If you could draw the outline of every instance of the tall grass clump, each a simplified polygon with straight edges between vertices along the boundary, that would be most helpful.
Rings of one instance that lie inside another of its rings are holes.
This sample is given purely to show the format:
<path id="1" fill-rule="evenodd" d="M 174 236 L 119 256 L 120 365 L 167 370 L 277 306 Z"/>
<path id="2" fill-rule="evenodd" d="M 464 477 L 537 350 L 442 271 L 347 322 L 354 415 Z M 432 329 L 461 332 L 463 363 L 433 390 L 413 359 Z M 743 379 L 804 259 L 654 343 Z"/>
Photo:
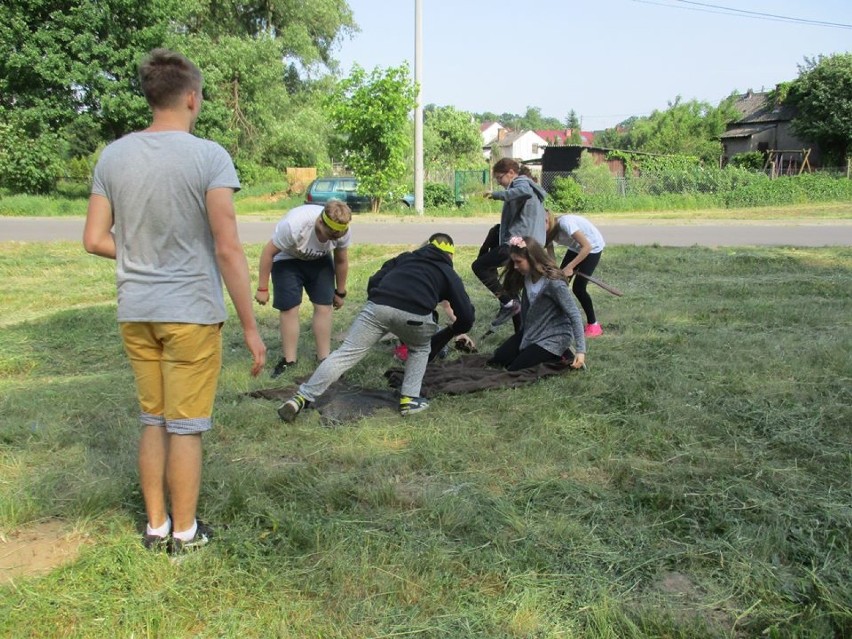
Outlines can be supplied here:
<path id="1" fill-rule="evenodd" d="M 596 274 L 625 291 L 620 299 L 592 290 L 605 334 L 588 345 L 588 370 L 543 379 L 531 385 L 432 398 L 430 410 L 403 420 L 392 410 L 330 428 L 311 410 L 287 427 L 276 418 L 275 403 L 246 396 L 247 391 L 292 385 L 314 369 L 309 304 L 303 305 L 299 365 L 283 379 L 252 378 L 237 321 L 224 325 L 224 360 L 212 430 L 206 437 L 200 515 L 217 527 L 217 537 L 205 550 L 178 563 L 143 550 L 138 538 L 145 518 L 135 470 L 137 410 L 131 373 L 115 325 L 114 264 L 84 254 L 78 244 L 5 243 L 0 254 L 0 539 L 56 518 L 90 541 L 75 559 L 41 576 L 20 577 L 0 585 L 0 637 L 430 637 L 516 638 L 521 637 L 648 638 L 846 637 L 852 635 L 852 510 L 852 378 L 852 253 L 851 249 L 609 247 Z M 382 263 L 405 247 L 352 246 L 347 304 L 335 314 L 335 332 L 344 331 L 364 303 L 367 279 Z M 454 261 L 478 309 L 475 337 L 479 339 L 497 304 L 468 270 L 476 250 L 459 246 Z M 377 347 L 344 379 L 367 389 L 386 389 L 384 371 L 394 365 L 390 344 Z M 273 362 L 280 348 L 277 311 L 256 309 Z M 510 334 L 506 326 L 478 347 L 487 353 Z M 256 263 L 261 246 L 250 246 L 249 263 Z"/>

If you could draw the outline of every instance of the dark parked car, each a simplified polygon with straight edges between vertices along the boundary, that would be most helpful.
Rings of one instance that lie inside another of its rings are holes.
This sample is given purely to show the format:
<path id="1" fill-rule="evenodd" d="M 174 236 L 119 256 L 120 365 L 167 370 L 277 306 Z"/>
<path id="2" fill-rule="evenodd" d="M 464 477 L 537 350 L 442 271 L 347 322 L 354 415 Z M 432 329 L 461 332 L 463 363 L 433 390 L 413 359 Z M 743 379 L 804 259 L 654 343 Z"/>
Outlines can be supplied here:
<path id="1" fill-rule="evenodd" d="M 337 199 L 346 203 L 352 211 L 370 211 L 372 202 L 369 196 L 358 194 L 357 189 L 357 179 L 353 177 L 327 177 L 315 179 L 306 190 L 305 203 L 318 204 L 324 204 L 331 199 Z M 405 196 L 400 200 L 405 206 L 412 207 L 414 202 L 414 196 L 409 194 Z"/>

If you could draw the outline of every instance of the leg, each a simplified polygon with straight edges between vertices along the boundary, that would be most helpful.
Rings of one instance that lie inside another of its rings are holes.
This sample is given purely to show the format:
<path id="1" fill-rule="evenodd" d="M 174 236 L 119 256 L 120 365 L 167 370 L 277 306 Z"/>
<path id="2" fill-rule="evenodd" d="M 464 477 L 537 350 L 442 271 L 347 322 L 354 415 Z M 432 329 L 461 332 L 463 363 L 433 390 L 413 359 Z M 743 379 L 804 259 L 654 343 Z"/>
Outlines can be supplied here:
<path id="1" fill-rule="evenodd" d="M 281 311 L 279 315 L 279 327 L 283 352 L 283 356 L 286 362 L 297 362 L 298 344 L 300 333 L 300 306 L 298 305 L 285 311 Z"/>
<path id="2" fill-rule="evenodd" d="M 507 245 L 501 245 L 481 255 L 472 263 L 472 270 L 479 280 L 496 296 L 500 299 L 501 304 L 506 304 L 512 298 L 504 293 L 498 275 L 498 269 L 506 265 L 509 260 L 509 250 Z"/>
<path id="3" fill-rule="evenodd" d="M 133 369 L 141 412 L 140 421 L 142 425 L 138 453 L 138 465 L 141 489 L 149 527 L 153 529 L 161 527 L 166 522 L 168 509 L 166 494 L 166 463 L 168 452 L 168 437 L 166 432 L 164 414 L 164 383 L 161 366 L 162 346 L 150 323 L 121 323 L 120 328 L 125 349 Z"/>
<path id="4" fill-rule="evenodd" d="M 491 250 L 499 246 L 500 244 L 499 238 L 500 224 L 496 224 L 490 229 L 485 239 L 478 252 L 478 257 L 480 257 Z"/>
<path id="5" fill-rule="evenodd" d="M 405 363 L 404 377 L 401 388 L 401 395 L 409 397 L 419 397 L 423 379 L 431 350 L 432 340 L 436 333 L 437 326 L 432 314 L 421 316 L 382 306 L 382 311 L 387 317 L 386 321 L 393 331 L 408 347 L 408 357 Z"/>
<path id="6" fill-rule="evenodd" d="M 580 304 L 587 318 L 587 324 L 597 324 L 596 316 L 592 299 L 587 291 L 588 281 L 584 278 L 575 276 L 572 289 Z M 591 276 L 598 264 L 602 253 L 589 254 L 578 266 L 577 270 L 586 275 Z"/>
<path id="7" fill-rule="evenodd" d="M 315 339 L 317 360 L 321 361 L 328 357 L 330 352 L 332 325 L 332 313 L 333 307 L 330 305 L 319 305 L 315 304 L 312 322 L 312 328 Z"/>
<path id="8" fill-rule="evenodd" d="M 300 306 L 302 299 L 304 283 L 300 260 L 287 259 L 273 262 L 271 277 L 273 288 L 273 307 L 279 311 L 279 325 L 283 354 L 283 360 L 279 364 L 293 363 L 297 361 L 300 332 Z M 284 371 L 283 366 L 277 375 Z"/>
<path id="9" fill-rule="evenodd" d="M 519 353 L 519 347 L 523 335 L 520 333 L 515 333 L 496 349 L 494 353 L 487 363 L 492 366 L 507 367 L 512 363 Z"/>
<path id="10" fill-rule="evenodd" d="M 375 343 L 388 331 L 387 326 L 381 323 L 376 313 L 377 306 L 369 301 L 356 318 L 351 327 L 342 345 L 325 359 L 314 372 L 309 380 L 300 386 L 299 393 L 307 402 L 313 402 L 325 392 L 339 377 L 358 363 Z"/>
<path id="11" fill-rule="evenodd" d="M 164 426 L 150 426 L 143 426 L 139 444 L 138 463 L 141 488 L 149 525 L 152 529 L 161 527 L 166 521 L 168 509 L 166 501 L 166 484 L 167 462 L 169 447 L 168 435 Z"/>
<path id="12" fill-rule="evenodd" d="M 516 371 L 537 366 L 538 364 L 560 360 L 561 356 L 553 354 L 537 345 L 533 344 L 528 346 L 518 353 L 517 357 L 507 366 L 507 371 Z"/>
<path id="13" fill-rule="evenodd" d="M 161 324 L 161 336 L 164 345 L 165 417 L 169 440 L 166 467 L 166 479 L 172 508 L 174 533 L 191 530 L 195 524 L 202 469 L 202 433 L 212 428 L 212 414 L 221 362 L 221 325 Z"/>
<path id="14" fill-rule="evenodd" d="M 196 434 L 178 435 L 169 434 L 167 473 L 169 493 L 172 505 L 173 527 L 174 531 L 187 531 L 195 524 L 202 470 L 202 438 L 200 433 Z"/>
<path id="15" fill-rule="evenodd" d="M 332 257 L 328 256 L 313 261 L 305 262 L 300 265 L 305 289 L 314 307 L 312 322 L 312 327 L 315 339 L 317 360 L 321 361 L 328 357 L 331 349 L 331 336 L 333 320 L 334 268 Z"/>

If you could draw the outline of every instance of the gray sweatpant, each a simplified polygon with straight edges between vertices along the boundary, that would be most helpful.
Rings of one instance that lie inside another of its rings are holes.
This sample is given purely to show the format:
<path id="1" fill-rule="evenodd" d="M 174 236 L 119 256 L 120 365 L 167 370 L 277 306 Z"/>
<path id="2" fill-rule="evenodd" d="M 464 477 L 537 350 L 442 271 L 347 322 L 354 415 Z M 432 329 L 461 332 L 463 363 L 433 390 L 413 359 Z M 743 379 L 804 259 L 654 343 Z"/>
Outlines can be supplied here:
<path id="1" fill-rule="evenodd" d="M 419 396 L 431 346 L 431 339 L 437 328 L 431 313 L 424 315 L 414 314 L 368 301 L 353 323 L 342 345 L 328 356 L 318 367 L 309 380 L 300 386 L 299 393 L 312 403 L 326 391 L 328 387 L 365 357 L 370 348 L 388 332 L 394 333 L 408 348 L 408 357 L 405 363 L 404 377 L 400 394 L 415 397 Z"/>

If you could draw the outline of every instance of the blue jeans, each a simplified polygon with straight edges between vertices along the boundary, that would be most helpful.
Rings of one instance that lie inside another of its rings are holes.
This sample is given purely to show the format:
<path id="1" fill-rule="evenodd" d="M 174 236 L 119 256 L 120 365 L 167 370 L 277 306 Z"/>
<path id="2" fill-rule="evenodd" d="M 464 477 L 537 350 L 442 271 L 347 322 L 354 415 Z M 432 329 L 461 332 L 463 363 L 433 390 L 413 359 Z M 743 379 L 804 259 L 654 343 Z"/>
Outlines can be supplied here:
<path id="1" fill-rule="evenodd" d="M 320 364 L 309 380 L 300 386 L 299 393 L 309 401 L 316 401 L 333 383 L 365 357 L 370 348 L 389 331 L 409 347 L 401 390 L 402 395 L 418 397 L 428 361 L 432 339 L 437 327 L 431 312 L 425 315 L 412 314 L 392 307 L 368 302 L 355 319 L 342 345 Z"/>

